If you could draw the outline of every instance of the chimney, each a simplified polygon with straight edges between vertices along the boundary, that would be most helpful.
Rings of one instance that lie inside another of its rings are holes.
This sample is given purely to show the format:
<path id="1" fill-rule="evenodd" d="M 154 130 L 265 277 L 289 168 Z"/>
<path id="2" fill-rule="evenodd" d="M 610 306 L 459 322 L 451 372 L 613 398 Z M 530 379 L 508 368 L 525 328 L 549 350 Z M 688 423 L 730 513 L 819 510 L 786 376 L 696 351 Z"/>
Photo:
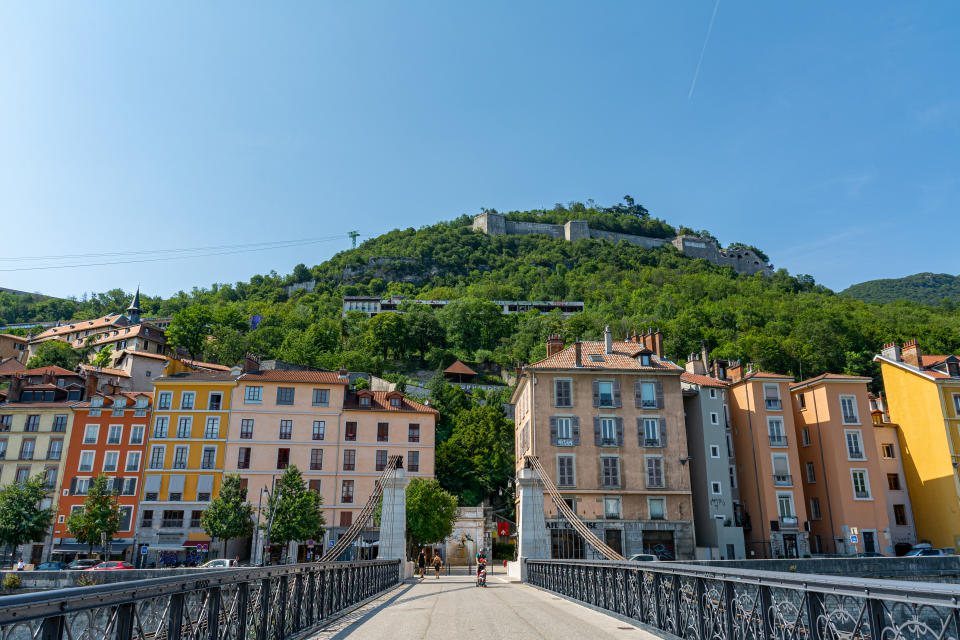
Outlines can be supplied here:
<path id="1" fill-rule="evenodd" d="M 343 379 L 345 379 L 349 377 L 347 370 L 343 367 L 341 367 L 338 372 L 338 378 Z"/>
<path id="2" fill-rule="evenodd" d="M 907 364 L 922 370 L 922 357 L 920 349 L 916 339 L 911 339 L 904 342 L 902 350 L 902 361 Z"/>
<path id="3" fill-rule="evenodd" d="M 728 364 L 727 373 L 728 377 L 731 381 L 736 382 L 743 378 L 743 367 L 740 361 L 736 361 Z"/>
<path id="4" fill-rule="evenodd" d="M 896 362 L 902 362 L 902 357 L 901 350 L 895 341 L 890 343 L 885 343 L 882 348 L 880 356 Z"/>
<path id="5" fill-rule="evenodd" d="M 701 359 L 703 363 L 705 368 L 709 362 L 709 356 L 705 341 L 701 341 Z"/>
<path id="6" fill-rule="evenodd" d="M 707 375 L 706 367 L 703 360 L 698 359 L 697 354 L 690 354 L 685 366 L 685 370 L 689 373 L 700 375 Z"/>
<path id="7" fill-rule="evenodd" d="M 559 334 L 551 334 L 546 341 L 546 354 L 548 358 L 563 350 L 563 341 Z"/>
<path id="8" fill-rule="evenodd" d="M 612 339 L 612 334 L 609 325 L 607 325 L 604 330 L 604 334 L 605 354 L 613 354 Z"/>
<path id="9" fill-rule="evenodd" d="M 257 357 L 248 353 L 244 357 L 242 364 L 242 369 L 244 373 L 249 372 L 258 371 L 260 367 L 260 363 Z"/>
<path id="10" fill-rule="evenodd" d="M 658 328 L 655 332 L 651 332 L 650 338 L 651 344 L 650 348 L 656 355 L 660 359 L 664 358 L 663 341 L 663 337 L 660 329 Z"/>
<path id="11" fill-rule="evenodd" d="M 86 399 L 92 398 L 97 391 L 98 387 L 98 382 L 99 376 L 93 370 L 88 370 L 86 380 Z"/>
<path id="12" fill-rule="evenodd" d="M 575 343 L 575 368 L 582 368 L 582 352 L 581 343 L 578 338 Z"/>
<path id="13" fill-rule="evenodd" d="M 24 379 L 22 375 L 18 374 L 11 377 L 7 395 L 7 402 L 19 402 L 22 394 L 22 389 L 24 385 Z"/>

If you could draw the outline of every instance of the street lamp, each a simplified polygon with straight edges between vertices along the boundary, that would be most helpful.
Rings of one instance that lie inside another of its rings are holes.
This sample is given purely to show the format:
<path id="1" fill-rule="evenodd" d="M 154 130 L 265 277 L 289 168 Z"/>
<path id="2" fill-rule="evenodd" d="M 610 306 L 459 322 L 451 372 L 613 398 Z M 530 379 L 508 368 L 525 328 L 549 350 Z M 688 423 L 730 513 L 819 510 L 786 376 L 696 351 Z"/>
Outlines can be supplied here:
<path id="1" fill-rule="evenodd" d="M 272 479 L 272 484 L 273 492 L 265 487 L 261 488 L 261 506 L 263 493 L 267 493 L 268 509 L 268 519 L 266 536 L 264 542 L 264 549 L 269 549 L 272 526 L 277 507 L 279 502 L 282 497 L 282 489 L 276 489 L 276 475 Z M 266 566 L 266 552 L 261 558 L 261 566 Z M 259 509 L 258 511 L 258 525 L 259 523 Z"/>

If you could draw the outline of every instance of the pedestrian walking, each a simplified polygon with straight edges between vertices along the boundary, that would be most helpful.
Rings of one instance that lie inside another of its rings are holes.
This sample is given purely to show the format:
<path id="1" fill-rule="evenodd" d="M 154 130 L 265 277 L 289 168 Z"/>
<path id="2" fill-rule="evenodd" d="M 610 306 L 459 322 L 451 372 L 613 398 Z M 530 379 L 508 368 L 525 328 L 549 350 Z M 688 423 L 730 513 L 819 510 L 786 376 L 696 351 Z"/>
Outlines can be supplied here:
<path id="1" fill-rule="evenodd" d="M 437 580 L 439 580 L 441 571 L 443 564 L 442 560 L 440 556 L 439 551 L 435 551 L 432 564 L 434 568 Z"/>
<path id="2" fill-rule="evenodd" d="M 25 566 L 21 556 L 18 560 L 17 566 L 16 567 L 16 571 L 23 571 L 25 567 Z"/>
<path id="3" fill-rule="evenodd" d="M 419 576 L 422 580 L 425 576 L 426 558 L 425 551 L 422 547 L 417 558 L 417 565 L 419 573 Z"/>

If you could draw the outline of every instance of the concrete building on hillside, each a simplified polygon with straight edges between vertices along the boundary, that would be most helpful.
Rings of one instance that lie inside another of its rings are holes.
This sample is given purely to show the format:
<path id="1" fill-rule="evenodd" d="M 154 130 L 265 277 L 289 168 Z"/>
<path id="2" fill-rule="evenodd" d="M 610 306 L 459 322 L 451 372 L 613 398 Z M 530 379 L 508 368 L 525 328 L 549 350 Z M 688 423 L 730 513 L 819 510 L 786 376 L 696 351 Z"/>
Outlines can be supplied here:
<path id="1" fill-rule="evenodd" d="M 453 301 L 446 299 L 427 300 L 423 299 L 411 299 L 399 296 L 387 298 L 382 298 L 378 296 L 344 296 L 342 312 L 344 316 L 350 311 L 361 311 L 371 316 L 384 312 L 400 312 L 401 303 L 408 303 L 427 306 L 433 309 L 441 309 Z M 565 317 L 584 310 L 584 303 L 577 301 L 535 301 L 493 300 L 492 303 L 500 307 L 502 313 L 506 315 L 526 312 L 534 310 L 544 313 L 558 311 Z"/>
<path id="2" fill-rule="evenodd" d="M 524 456 L 537 456 L 570 507 L 607 544 L 627 557 L 639 553 L 653 553 L 664 559 L 690 559 L 694 557 L 693 511 L 681 381 L 682 368 L 665 358 L 660 331 L 635 336 L 631 342 L 614 341 L 608 327 L 602 342 L 578 342 L 565 348 L 559 336 L 551 336 L 547 342 L 547 358 L 523 367 L 510 402 L 516 406 L 516 445 L 518 473 L 524 466 Z M 548 500 L 545 508 L 551 558 L 582 558 L 592 552 Z"/>

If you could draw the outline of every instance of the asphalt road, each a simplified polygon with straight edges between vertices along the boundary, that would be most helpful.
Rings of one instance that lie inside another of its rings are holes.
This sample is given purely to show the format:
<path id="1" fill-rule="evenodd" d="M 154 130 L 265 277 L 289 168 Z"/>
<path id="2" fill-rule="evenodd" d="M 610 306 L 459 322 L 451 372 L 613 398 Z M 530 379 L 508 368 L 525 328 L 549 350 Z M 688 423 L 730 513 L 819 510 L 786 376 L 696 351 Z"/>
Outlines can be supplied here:
<path id="1" fill-rule="evenodd" d="M 461 575 L 410 581 L 336 622 L 309 640 L 338 640 L 344 638 L 359 640 L 403 640 L 516 639 L 541 638 L 546 640 L 585 639 L 655 640 L 655 636 L 628 623 L 529 586 L 507 582 L 504 573 L 491 575 L 487 588 L 476 588 L 472 577 Z"/>

